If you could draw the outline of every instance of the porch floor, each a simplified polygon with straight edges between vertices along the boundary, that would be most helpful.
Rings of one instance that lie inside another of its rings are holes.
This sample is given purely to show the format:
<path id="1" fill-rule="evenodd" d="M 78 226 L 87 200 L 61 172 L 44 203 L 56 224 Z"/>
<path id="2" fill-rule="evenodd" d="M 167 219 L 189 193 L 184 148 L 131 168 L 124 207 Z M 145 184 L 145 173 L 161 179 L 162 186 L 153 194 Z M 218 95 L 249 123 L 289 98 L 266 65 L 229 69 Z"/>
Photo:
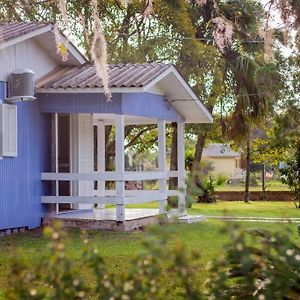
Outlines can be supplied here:
<path id="1" fill-rule="evenodd" d="M 96 215 L 91 209 L 85 210 L 78 210 L 66 212 L 56 215 L 49 216 L 43 220 L 43 225 L 50 225 L 55 220 L 60 220 L 64 228 L 76 228 L 88 230 L 91 229 L 102 230 L 125 231 L 130 231 L 138 229 L 142 229 L 151 224 L 157 223 L 160 221 L 159 216 L 170 222 L 191 223 L 204 221 L 207 219 L 203 216 L 188 216 L 188 215 L 180 217 L 177 210 L 172 210 L 165 214 L 159 214 L 159 209 L 125 209 L 125 221 L 119 223 L 116 219 L 116 212 L 115 208 L 107 208 L 99 211 Z"/>
<path id="2" fill-rule="evenodd" d="M 99 220 L 116 221 L 116 209 L 114 208 L 107 208 L 105 209 L 97 210 L 97 211 L 96 215 L 92 210 L 78 210 L 62 213 L 58 215 L 53 216 L 53 218 L 60 219 L 70 219 L 93 220 Z M 157 216 L 159 215 L 159 210 L 157 209 L 125 209 L 125 221 Z"/>
<path id="3" fill-rule="evenodd" d="M 81 210 L 73 211 L 62 213 L 58 215 L 53 215 L 46 217 L 43 221 L 43 225 L 51 225 L 54 220 L 60 220 L 63 227 L 68 228 L 77 228 L 87 230 L 93 229 L 98 230 L 130 231 L 138 229 L 142 229 L 147 226 L 159 222 L 159 209 L 125 209 L 125 221 L 119 223 L 116 219 L 116 208 L 108 208 L 100 211 L 95 215 L 91 209 L 87 210 Z M 168 218 L 166 214 L 160 216 L 164 218 Z"/>

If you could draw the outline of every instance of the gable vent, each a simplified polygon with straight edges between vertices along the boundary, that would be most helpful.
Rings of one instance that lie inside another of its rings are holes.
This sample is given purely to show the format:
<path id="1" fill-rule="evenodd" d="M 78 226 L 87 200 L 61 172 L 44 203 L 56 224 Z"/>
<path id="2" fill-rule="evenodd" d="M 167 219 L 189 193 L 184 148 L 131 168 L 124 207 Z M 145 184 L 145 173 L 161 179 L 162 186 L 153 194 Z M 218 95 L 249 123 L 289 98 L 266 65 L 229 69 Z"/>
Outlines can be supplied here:
<path id="1" fill-rule="evenodd" d="M 8 96 L 6 100 L 9 102 L 30 101 L 32 101 L 36 99 L 34 95 L 34 89 L 35 85 L 34 80 L 34 73 L 32 70 L 26 69 L 15 70 L 9 77 L 8 80 Z"/>

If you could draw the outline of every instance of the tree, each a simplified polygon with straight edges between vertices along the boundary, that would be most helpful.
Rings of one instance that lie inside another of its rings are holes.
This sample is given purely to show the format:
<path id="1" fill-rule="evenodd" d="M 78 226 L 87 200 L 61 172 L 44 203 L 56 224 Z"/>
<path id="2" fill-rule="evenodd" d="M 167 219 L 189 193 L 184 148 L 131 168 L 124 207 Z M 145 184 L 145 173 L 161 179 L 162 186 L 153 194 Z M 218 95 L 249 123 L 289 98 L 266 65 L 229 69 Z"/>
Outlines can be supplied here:
<path id="1" fill-rule="evenodd" d="M 229 130 L 223 132 L 229 132 L 238 139 L 237 128 L 247 129 L 247 124 L 263 117 L 267 108 L 266 97 L 260 97 L 269 69 L 265 67 L 262 57 L 263 48 L 258 33 L 263 15 L 263 7 L 254 0 L 238 1 L 208 0 L 204 1 L 168 0 L 154 1 L 135 0 L 127 1 L 113 0 L 45 1 L 35 0 L 30 2 L 24 1 L 0 0 L 0 20 L 43 20 L 52 21 L 70 37 L 74 35 L 77 43 L 84 48 L 87 55 L 95 62 L 98 74 L 106 87 L 106 93 L 109 99 L 108 83 L 105 68 L 107 62 L 123 62 L 166 61 L 173 62 L 184 76 L 193 86 L 194 90 L 211 112 L 220 107 L 233 117 L 227 120 Z M 197 136 L 193 166 L 195 177 L 200 167 L 201 156 L 210 128 L 199 126 L 187 126 L 188 132 L 192 132 Z M 173 138 L 171 146 L 171 169 L 176 169 L 176 127 L 173 126 Z M 108 156 L 113 154 L 112 150 L 113 140 L 108 138 L 106 143 Z M 113 136 L 112 127 L 107 127 L 106 137 Z M 138 135 L 151 132 L 139 127 L 143 133 Z M 114 55 L 106 58 L 106 53 L 114 53 Z M 128 136 L 134 131 L 127 129 Z M 135 137 L 134 141 L 138 143 L 140 139 Z"/>

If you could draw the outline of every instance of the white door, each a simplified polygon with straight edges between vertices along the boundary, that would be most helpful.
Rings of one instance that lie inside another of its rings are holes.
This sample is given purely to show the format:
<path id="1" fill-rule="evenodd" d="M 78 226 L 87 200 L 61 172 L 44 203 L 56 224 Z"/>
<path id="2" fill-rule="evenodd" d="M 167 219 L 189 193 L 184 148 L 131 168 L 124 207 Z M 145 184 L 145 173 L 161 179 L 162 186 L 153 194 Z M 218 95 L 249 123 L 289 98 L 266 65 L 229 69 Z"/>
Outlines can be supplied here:
<path id="1" fill-rule="evenodd" d="M 94 144 L 93 121 L 93 116 L 90 114 L 79 114 L 71 116 L 71 142 L 72 172 L 85 173 L 94 173 Z M 94 186 L 94 181 L 80 181 L 72 185 L 72 194 L 80 196 L 93 196 Z M 79 204 L 78 207 L 80 209 L 89 209 L 93 207 L 93 204 Z"/>

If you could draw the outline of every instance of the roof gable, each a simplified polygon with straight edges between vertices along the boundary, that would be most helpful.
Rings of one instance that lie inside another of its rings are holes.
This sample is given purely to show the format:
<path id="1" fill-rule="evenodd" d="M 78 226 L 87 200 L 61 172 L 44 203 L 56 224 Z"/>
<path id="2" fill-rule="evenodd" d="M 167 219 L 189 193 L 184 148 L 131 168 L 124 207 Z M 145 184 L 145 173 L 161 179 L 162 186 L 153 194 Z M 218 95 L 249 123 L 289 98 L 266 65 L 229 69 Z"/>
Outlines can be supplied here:
<path id="1" fill-rule="evenodd" d="M 0 40 L 3 44 L 6 42 L 22 37 L 26 39 L 28 35 L 32 36 L 41 33 L 43 33 L 51 29 L 51 24 L 47 22 L 15 22 L 13 23 L 4 23 L 0 24 Z"/>
<path id="2" fill-rule="evenodd" d="M 56 47 L 54 33 L 52 24 L 48 22 L 14 22 L 10 23 L 0 23 L 0 50 L 1 50 L 22 42 L 26 40 L 33 39 L 46 51 L 48 51 L 49 55 L 55 58 L 58 62 L 59 58 L 56 53 Z M 65 65 L 71 64 L 76 65 L 85 63 L 86 61 L 85 57 L 81 53 L 63 34 L 60 34 L 61 40 L 66 42 L 65 45 L 68 48 L 69 58 L 65 63 L 60 60 L 60 64 Z"/>
<path id="3" fill-rule="evenodd" d="M 222 157 L 226 158 L 230 157 L 234 158 L 236 157 L 240 157 L 241 155 L 240 153 L 232 150 L 229 145 L 225 144 L 210 144 L 205 148 L 203 150 L 202 156 L 205 157 L 213 157 L 222 158 Z"/>

